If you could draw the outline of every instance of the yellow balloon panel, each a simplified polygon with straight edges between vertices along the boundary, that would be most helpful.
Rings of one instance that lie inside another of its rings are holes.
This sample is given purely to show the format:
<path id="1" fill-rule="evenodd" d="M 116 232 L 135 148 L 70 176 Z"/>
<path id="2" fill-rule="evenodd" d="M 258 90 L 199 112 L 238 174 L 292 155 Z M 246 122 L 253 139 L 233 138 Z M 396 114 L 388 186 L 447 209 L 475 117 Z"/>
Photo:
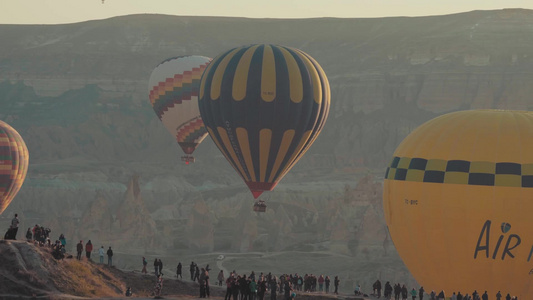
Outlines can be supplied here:
<path id="1" fill-rule="evenodd" d="M 427 290 L 468 293 L 486 291 L 492 296 L 499 292 L 519 296 L 533 295 L 533 218 L 529 215 L 533 208 L 533 151 L 530 151 L 533 141 L 533 114 L 528 112 L 482 110 L 451 113 L 432 120 L 422 125 L 405 138 L 396 151 L 385 176 L 384 193 L 384 206 L 385 216 L 391 237 L 400 255 L 415 278 Z"/>

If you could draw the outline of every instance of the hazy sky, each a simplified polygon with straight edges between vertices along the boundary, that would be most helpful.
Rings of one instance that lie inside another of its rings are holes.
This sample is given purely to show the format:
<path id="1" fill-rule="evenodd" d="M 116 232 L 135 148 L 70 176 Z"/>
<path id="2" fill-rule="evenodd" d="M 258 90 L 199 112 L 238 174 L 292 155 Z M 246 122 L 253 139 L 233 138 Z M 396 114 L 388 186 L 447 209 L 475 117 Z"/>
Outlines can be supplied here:
<path id="1" fill-rule="evenodd" d="M 102 0 L 0 0 L 0 24 L 58 24 L 79 22 L 89 20 L 110 18 L 114 16 L 145 13 L 151 13 L 175 15 L 212 16 L 232 16 L 256 18 L 296 18 L 329 17 L 354 18 L 367 17 L 406 16 L 440 15 L 477 10 L 487 10 L 507 8 L 522 8 L 533 9 L 533 0 L 185 0 L 106 0 L 102 5 Z"/>

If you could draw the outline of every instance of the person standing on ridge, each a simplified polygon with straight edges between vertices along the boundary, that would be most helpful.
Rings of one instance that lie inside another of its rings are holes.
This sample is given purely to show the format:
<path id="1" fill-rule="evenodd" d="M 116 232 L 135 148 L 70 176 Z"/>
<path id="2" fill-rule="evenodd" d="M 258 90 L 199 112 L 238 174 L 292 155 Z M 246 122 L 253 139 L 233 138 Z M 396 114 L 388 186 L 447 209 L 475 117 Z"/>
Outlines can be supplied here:
<path id="1" fill-rule="evenodd" d="M 454 291 L 450 299 L 451 300 L 457 300 L 457 296 L 455 292 Z"/>
<path id="2" fill-rule="evenodd" d="M 270 286 L 271 300 L 276 300 L 277 290 L 278 286 L 277 284 L 277 280 L 275 276 L 273 276 L 271 282 L 270 281 Z"/>
<path id="3" fill-rule="evenodd" d="M 177 278 L 183 279 L 182 278 L 182 265 L 180 261 L 177 266 Z"/>
<path id="4" fill-rule="evenodd" d="M 220 287 L 221 285 L 222 287 L 222 284 L 225 280 L 223 270 L 220 270 L 219 275 L 218 273 L 217 279 Z"/>
<path id="5" fill-rule="evenodd" d="M 320 275 L 317 281 L 318 281 L 319 289 L 320 293 L 321 292 L 323 291 L 323 287 L 324 285 L 325 279 L 323 275 Z"/>
<path id="6" fill-rule="evenodd" d="M 461 294 L 460 290 L 457 294 L 457 300 L 463 300 L 464 298 L 462 297 L 465 297 Z"/>
<path id="7" fill-rule="evenodd" d="M 401 295 L 403 300 L 406 300 L 408 297 L 408 291 L 406 285 L 404 284 L 401 289 Z"/>
<path id="8" fill-rule="evenodd" d="M 210 296 L 209 278 L 209 271 L 206 269 L 210 266 L 208 264 L 205 271 L 205 292 L 207 297 L 209 298 Z"/>
<path id="9" fill-rule="evenodd" d="M 442 289 L 438 296 L 438 299 L 440 300 L 444 300 L 446 299 L 445 294 L 443 290 Z"/>
<path id="10" fill-rule="evenodd" d="M 66 247 L 66 239 L 64 235 L 65 234 L 60 234 L 59 239 L 60 242 L 63 247 Z"/>
<path id="11" fill-rule="evenodd" d="M 195 264 L 195 272 L 194 279 L 192 280 L 197 281 L 199 282 L 200 273 L 200 269 L 199 269 L 198 265 Z"/>
<path id="12" fill-rule="evenodd" d="M 160 273 L 159 272 L 159 263 L 157 258 L 155 258 L 154 261 L 153 266 L 154 264 L 154 269 L 156 278 L 158 277 Z"/>
<path id="13" fill-rule="evenodd" d="M 192 261 L 190 265 L 190 270 L 191 280 L 194 281 L 195 274 L 195 270 L 196 270 L 194 262 Z"/>
<path id="14" fill-rule="evenodd" d="M 81 255 L 83 251 L 83 243 L 81 239 L 80 241 L 77 245 L 77 257 L 75 257 L 79 260 L 81 260 Z"/>
<path id="15" fill-rule="evenodd" d="M 412 288 L 411 292 L 410 293 L 412 297 L 412 300 L 415 300 L 417 295 L 417 291 L 414 289 L 416 288 Z"/>
<path id="16" fill-rule="evenodd" d="M 496 295 L 496 300 L 501 300 L 501 298 L 502 296 L 500 291 L 498 291 L 498 293 Z"/>
<path id="17" fill-rule="evenodd" d="M 31 242 L 32 240 L 33 235 L 31 229 L 32 228 L 28 228 L 27 232 L 26 233 L 26 238 L 28 242 Z"/>
<path id="18" fill-rule="evenodd" d="M 103 264 L 104 262 L 104 248 L 102 245 L 100 249 L 99 247 L 99 252 L 100 264 Z"/>
<path id="19" fill-rule="evenodd" d="M 91 253 L 93 249 L 93 246 L 90 239 L 85 246 L 87 260 L 88 259 L 90 262 L 91 258 Z"/>
<path id="20" fill-rule="evenodd" d="M 224 299 L 225 300 L 231 300 L 232 292 L 232 286 L 234 283 L 233 273 L 232 275 L 231 272 L 229 276 L 226 280 L 226 293 Z"/>
<path id="21" fill-rule="evenodd" d="M 436 300 L 436 294 L 433 289 L 430 294 L 430 300 Z"/>
<path id="22" fill-rule="evenodd" d="M 18 218 L 18 214 L 15 214 L 15 215 L 11 222 L 11 239 L 16 240 L 16 236 L 18 231 L 18 227 L 20 222 Z"/>
<path id="23" fill-rule="evenodd" d="M 338 277 L 339 276 L 335 276 L 334 281 L 334 294 L 337 294 L 338 296 L 338 288 L 340 281 Z"/>
<path id="24" fill-rule="evenodd" d="M 357 284 L 354 290 L 354 294 L 358 296 L 361 295 L 362 295 L 361 287 L 360 284 Z"/>
<path id="25" fill-rule="evenodd" d="M 257 298 L 257 292 L 258 286 L 256 281 L 254 280 L 256 279 L 251 279 L 249 285 L 249 290 L 250 294 L 249 299 L 252 300 L 256 300 Z"/>
<path id="26" fill-rule="evenodd" d="M 477 290 L 473 290 L 475 291 L 472 293 L 472 296 L 473 300 L 476 300 L 477 296 L 478 298 L 478 294 Z"/>
<path id="27" fill-rule="evenodd" d="M 419 296 L 420 300 L 423 300 L 424 295 L 425 291 L 422 285 L 419 290 Z"/>
<path id="28" fill-rule="evenodd" d="M 206 280 L 205 275 L 206 277 L 206 272 L 204 268 L 201 268 L 201 273 L 199 277 L 199 289 L 200 287 L 199 294 L 199 298 L 206 298 Z"/>
<path id="29" fill-rule="evenodd" d="M 375 285 L 376 285 L 376 289 L 378 298 L 382 297 L 381 296 L 381 292 L 382 286 L 380 280 L 378 280 L 380 279 L 376 280 Z"/>
<path id="30" fill-rule="evenodd" d="M 393 289 L 389 281 L 387 281 L 384 288 L 384 295 L 386 299 L 390 299 L 392 295 L 392 291 Z"/>
<path id="31" fill-rule="evenodd" d="M 145 258 L 146 257 L 142 257 L 142 261 L 143 267 L 141 272 L 146 274 L 147 272 L 146 268 L 147 264 L 147 262 Z"/>
<path id="32" fill-rule="evenodd" d="M 162 270 L 163 268 L 163 264 L 161 259 L 158 259 L 158 267 L 160 275 L 163 276 Z"/>
<path id="33" fill-rule="evenodd" d="M 457 300 L 457 294 L 456 296 L 455 292 L 453 292 L 451 298 L 450 296 L 450 300 Z"/>
<path id="34" fill-rule="evenodd" d="M 108 262 L 108 266 L 112 267 L 110 266 L 112 266 L 112 262 L 113 252 L 111 248 L 111 247 L 110 245 L 108 251 L 107 249 Z"/>

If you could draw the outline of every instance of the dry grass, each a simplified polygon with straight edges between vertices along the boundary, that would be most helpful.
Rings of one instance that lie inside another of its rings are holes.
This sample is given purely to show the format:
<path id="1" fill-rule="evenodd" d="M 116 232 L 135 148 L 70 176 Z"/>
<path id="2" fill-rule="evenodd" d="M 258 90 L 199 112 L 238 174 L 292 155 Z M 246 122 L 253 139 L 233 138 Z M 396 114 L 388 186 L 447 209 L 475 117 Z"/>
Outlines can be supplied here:
<path id="1" fill-rule="evenodd" d="M 61 262 L 62 267 L 58 272 L 57 276 L 54 275 L 56 284 L 61 292 L 83 297 L 117 297 L 122 295 L 125 291 L 125 286 L 121 279 L 110 273 L 107 266 L 97 264 L 83 260 L 79 261 L 75 259 L 69 259 Z"/>

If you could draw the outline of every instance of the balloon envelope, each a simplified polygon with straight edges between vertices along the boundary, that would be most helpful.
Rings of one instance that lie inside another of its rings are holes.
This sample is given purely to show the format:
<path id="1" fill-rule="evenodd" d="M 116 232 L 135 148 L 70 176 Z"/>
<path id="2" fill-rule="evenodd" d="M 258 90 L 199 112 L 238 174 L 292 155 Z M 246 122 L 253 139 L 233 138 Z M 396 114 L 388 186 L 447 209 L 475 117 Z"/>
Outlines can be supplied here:
<path id="1" fill-rule="evenodd" d="M 256 199 L 264 191 L 272 190 L 281 179 L 308 149 L 320 132 L 326 120 L 330 103 L 330 92 L 328 80 L 320 65 L 309 55 L 297 49 L 281 46 L 260 44 L 235 48 L 225 52 L 214 59 L 203 74 L 200 89 L 200 112 L 210 136 L 229 162 L 243 179 Z"/>
<path id="2" fill-rule="evenodd" d="M 481 295 L 486 289 L 491 298 L 499 291 L 504 295 L 522 296 L 533 295 L 533 219 L 530 213 L 533 209 L 533 124 L 533 113 L 518 111 L 475 110 L 450 113 L 433 119 L 420 126 L 405 138 L 396 150 L 385 177 L 384 188 L 384 213 L 391 237 L 401 257 L 412 274 L 426 290 L 445 290 L 448 297 L 453 291 L 471 294 L 476 289 Z"/>
<path id="3" fill-rule="evenodd" d="M 181 56 L 167 59 L 159 64 L 153 71 L 149 80 L 149 96 L 150 102 L 155 112 L 166 128 L 176 139 L 185 154 L 191 155 L 197 147 L 203 140 L 207 134 L 201 118 L 198 107 L 198 97 L 201 75 L 211 60 L 211 58 L 200 56 Z"/>
<path id="4" fill-rule="evenodd" d="M 29 156 L 27 147 L 19 133 L 9 125 L 1 120 L 0 123 L 0 215 L 12 201 L 20 189 L 25 179 L 27 172 L 29 160 Z"/>

